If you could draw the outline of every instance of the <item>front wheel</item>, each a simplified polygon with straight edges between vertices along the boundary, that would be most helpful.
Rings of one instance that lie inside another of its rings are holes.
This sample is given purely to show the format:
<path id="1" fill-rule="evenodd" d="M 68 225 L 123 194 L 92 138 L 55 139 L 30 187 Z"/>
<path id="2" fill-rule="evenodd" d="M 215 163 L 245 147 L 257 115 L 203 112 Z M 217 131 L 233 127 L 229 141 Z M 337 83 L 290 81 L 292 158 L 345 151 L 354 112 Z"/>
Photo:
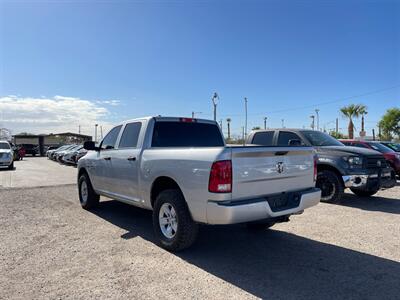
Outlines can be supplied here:
<path id="1" fill-rule="evenodd" d="M 351 188 L 351 191 L 356 195 L 362 197 L 369 197 L 377 193 L 379 191 L 377 190 L 363 190 L 355 189 Z"/>
<path id="2" fill-rule="evenodd" d="M 321 202 L 334 203 L 339 202 L 344 192 L 344 188 L 343 184 L 338 176 L 335 172 L 328 170 L 318 171 L 317 178 L 316 187 L 321 189 Z"/>
<path id="3" fill-rule="evenodd" d="M 165 190 L 158 195 L 154 205 L 153 214 L 153 225 L 155 234 L 161 246 L 169 251 L 179 251 L 189 247 L 195 242 L 198 232 L 198 224 L 194 222 L 190 214 L 182 194 L 179 190 L 172 190 Z"/>
<path id="4" fill-rule="evenodd" d="M 89 178 L 87 174 L 82 174 L 79 178 L 78 182 L 79 194 L 79 198 L 81 206 L 85 209 L 88 210 L 92 209 L 98 206 L 100 195 L 96 194 L 92 186 Z"/>

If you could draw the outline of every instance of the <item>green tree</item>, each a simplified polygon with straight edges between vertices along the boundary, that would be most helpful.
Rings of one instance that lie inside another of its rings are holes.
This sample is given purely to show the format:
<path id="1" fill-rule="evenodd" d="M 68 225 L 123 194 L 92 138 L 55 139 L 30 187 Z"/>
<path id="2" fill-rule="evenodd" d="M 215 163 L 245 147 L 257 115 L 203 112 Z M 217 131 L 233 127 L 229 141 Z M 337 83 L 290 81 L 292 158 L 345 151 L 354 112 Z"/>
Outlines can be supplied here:
<path id="1" fill-rule="evenodd" d="M 358 118 L 363 111 L 365 112 L 367 108 L 363 105 L 359 104 L 351 104 L 349 105 L 341 108 L 340 110 L 343 115 L 349 119 L 348 132 L 349 139 L 353 139 L 354 137 L 354 127 L 353 118 Z"/>
<path id="2" fill-rule="evenodd" d="M 260 130 L 262 128 L 258 126 L 255 127 L 253 127 L 252 130 Z"/>
<path id="3" fill-rule="evenodd" d="M 333 131 L 333 130 L 329 132 L 329 136 L 330 135 L 335 138 L 338 139 L 344 139 L 345 137 L 345 135 L 339 132 Z"/>
<path id="4" fill-rule="evenodd" d="M 385 138 L 390 139 L 392 139 L 396 134 L 399 138 L 400 136 L 400 109 L 398 108 L 391 108 L 386 111 L 386 112 L 380 121 L 378 125 L 379 125 L 382 131 Z"/>

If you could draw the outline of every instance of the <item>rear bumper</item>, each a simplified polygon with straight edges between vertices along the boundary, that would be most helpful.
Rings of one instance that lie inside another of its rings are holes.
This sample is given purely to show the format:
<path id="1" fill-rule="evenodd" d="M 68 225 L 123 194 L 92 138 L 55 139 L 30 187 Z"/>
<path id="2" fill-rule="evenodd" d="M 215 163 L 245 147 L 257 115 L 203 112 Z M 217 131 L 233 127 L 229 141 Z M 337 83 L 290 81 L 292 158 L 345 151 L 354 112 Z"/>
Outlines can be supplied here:
<path id="1" fill-rule="evenodd" d="M 376 190 L 382 188 L 390 188 L 396 185 L 396 179 L 392 177 L 392 168 L 385 168 L 378 172 L 373 174 L 349 175 L 342 176 L 344 184 L 346 188 L 355 188 L 363 190 Z"/>
<path id="2" fill-rule="evenodd" d="M 318 204 L 321 196 L 321 191 L 316 188 L 306 190 L 297 192 L 296 193 L 300 198 L 297 206 L 288 209 L 278 210 L 272 210 L 270 205 L 266 199 L 267 197 L 234 201 L 208 201 L 207 206 L 207 224 L 231 224 L 247 222 L 283 216 L 293 214 L 300 213 L 305 209 Z"/>

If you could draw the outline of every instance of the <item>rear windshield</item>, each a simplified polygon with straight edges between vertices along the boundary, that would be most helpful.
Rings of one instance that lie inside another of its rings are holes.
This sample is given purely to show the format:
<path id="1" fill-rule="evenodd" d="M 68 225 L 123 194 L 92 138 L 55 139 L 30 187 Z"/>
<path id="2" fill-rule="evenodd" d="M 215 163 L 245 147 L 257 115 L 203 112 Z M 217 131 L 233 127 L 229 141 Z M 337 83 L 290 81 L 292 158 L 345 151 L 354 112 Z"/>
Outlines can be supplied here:
<path id="1" fill-rule="evenodd" d="M 10 147 L 8 143 L 3 143 L 5 142 L 1 143 L 0 144 L 0 149 L 10 149 Z"/>
<path id="2" fill-rule="evenodd" d="M 218 126 L 214 124 L 200 123 L 192 122 L 188 123 L 184 122 L 171 122 L 156 122 L 153 133 L 152 143 L 152 147 L 219 147 L 224 146 L 224 142 Z"/>

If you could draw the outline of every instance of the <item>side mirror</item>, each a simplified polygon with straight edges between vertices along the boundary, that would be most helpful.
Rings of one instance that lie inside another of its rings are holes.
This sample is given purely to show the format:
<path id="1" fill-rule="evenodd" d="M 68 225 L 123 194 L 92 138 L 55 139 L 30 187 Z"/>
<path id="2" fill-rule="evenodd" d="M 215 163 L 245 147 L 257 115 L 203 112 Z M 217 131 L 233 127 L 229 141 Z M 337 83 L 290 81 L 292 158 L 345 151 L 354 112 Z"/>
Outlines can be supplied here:
<path id="1" fill-rule="evenodd" d="M 301 146 L 301 141 L 298 139 L 293 139 L 289 140 L 289 146 Z"/>
<path id="2" fill-rule="evenodd" d="M 89 150 L 99 151 L 99 147 L 96 147 L 95 142 L 91 141 L 85 141 L 83 145 L 83 148 L 89 151 L 91 151 Z"/>

